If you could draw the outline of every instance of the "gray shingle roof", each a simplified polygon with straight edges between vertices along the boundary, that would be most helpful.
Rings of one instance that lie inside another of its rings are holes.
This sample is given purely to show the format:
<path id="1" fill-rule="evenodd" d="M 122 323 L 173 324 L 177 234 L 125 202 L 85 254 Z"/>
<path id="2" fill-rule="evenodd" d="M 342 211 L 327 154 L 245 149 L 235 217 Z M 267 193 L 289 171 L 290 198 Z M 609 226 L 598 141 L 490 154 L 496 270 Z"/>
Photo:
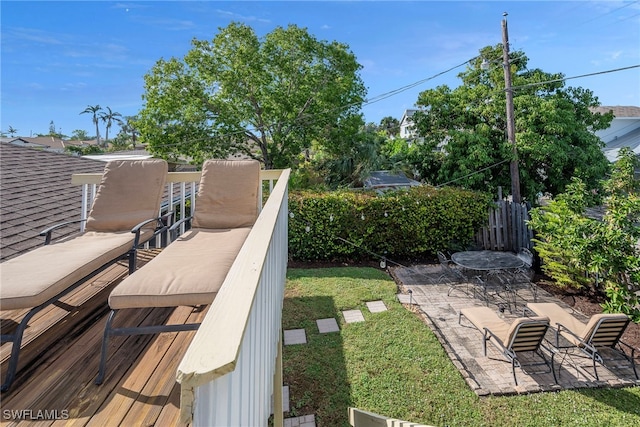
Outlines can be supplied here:
<path id="1" fill-rule="evenodd" d="M 611 110 L 616 118 L 625 118 L 640 117 L 640 107 L 632 106 L 600 106 L 592 109 L 593 112 L 598 112 L 602 114 L 608 113 Z"/>
<path id="2" fill-rule="evenodd" d="M 75 173 L 102 173 L 105 163 L 62 154 L 21 147 L 6 143 L 0 143 L 0 260 L 6 260 L 43 244 L 44 240 L 38 234 L 45 228 L 54 224 L 80 218 L 81 194 L 80 186 L 71 185 L 71 175 Z M 56 233 L 55 237 L 61 237 L 78 231 L 80 226 L 76 224 Z"/>
<path id="3" fill-rule="evenodd" d="M 368 177 L 364 179 L 363 186 L 368 189 L 387 188 L 405 188 L 422 185 L 421 183 L 412 179 L 407 178 L 402 172 L 382 171 L 372 171 Z"/>

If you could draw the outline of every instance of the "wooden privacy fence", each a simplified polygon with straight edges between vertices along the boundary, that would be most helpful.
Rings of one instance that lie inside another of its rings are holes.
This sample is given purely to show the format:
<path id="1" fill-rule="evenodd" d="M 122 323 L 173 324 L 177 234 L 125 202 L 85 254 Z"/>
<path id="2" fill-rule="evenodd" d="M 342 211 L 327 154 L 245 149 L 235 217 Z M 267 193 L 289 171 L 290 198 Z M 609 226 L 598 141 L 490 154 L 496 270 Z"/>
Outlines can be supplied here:
<path id="1" fill-rule="evenodd" d="M 512 251 L 516 252 L 523 247 L 530 249 L 532 248 L 532 230 L 528 227 L 527 222 L 529 219 L 529 209 L 527 204 L 518 204 L 504 200 L 498 200 L 494 208 L 489 209 L 489 217 L 488 226 L 483 227 L 476 235 L 476 244 L 480 247 L 487 250 Z"/>

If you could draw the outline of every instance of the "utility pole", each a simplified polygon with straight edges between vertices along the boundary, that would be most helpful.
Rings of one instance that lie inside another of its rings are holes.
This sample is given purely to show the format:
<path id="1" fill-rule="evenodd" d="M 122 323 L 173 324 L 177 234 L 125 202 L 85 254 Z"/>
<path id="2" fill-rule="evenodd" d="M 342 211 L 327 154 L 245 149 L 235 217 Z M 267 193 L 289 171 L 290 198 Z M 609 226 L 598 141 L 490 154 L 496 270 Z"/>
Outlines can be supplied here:
<path id="1" fill-rule="evenodd" d="M 503 55 L 504 78 L 505 80 L 506 106 L 507 132 L 508 141 L 512 144 L 513 154 L 513 158 L 510 163 L 511 187 L 512 198 L 514 203 L 521 203 L 518 157 L 515 136 L 515 126 L 514 113 L 513 96 L 510 65 L 509 58 L 509 46 L 506 13 L 504 11 L 502 23 Z"/>

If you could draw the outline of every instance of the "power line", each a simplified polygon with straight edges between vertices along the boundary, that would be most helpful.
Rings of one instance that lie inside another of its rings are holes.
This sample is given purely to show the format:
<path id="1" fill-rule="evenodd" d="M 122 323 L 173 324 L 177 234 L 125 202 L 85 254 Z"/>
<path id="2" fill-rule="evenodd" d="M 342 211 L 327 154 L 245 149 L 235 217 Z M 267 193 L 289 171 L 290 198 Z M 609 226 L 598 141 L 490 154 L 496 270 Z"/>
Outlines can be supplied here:
<path id="1" fill-rule="evenodd" d="M 559 82 L 574 79 L 587 77 L 621 71 L 640 67 L 640 64 L 634 65 L 615 69 L 586 74 L 581 75 L 550 80 L 545 81 L 526 84 L 525 85 L 513 86 L 511 88 L 512 90 L 519 89 L 541 85 L 551 83 Z"/>
<path id="2" fill-rule="evenodd" d="M 436 188 L 444 187 L 445 186 L 452 183 L 466 178 L 482 172 L 504 163 L 509 162 L 510 162 L 510 159 L 506 159 L 499 162 L 489 166 L 483 168 L 477 171 L 475 171 L 466 175 L 436 186 Z"/>
<path id="3" fill-rule="evenodd" d="M 624 5 L 617 8 L 611 10 L 605 13 L 603 13 L 588 20 L 582 22 L 577 25 L 582 25 L 593 21 L 601 18 L 604 16 L 609 15 L 617 11 L 633 5 L 638 3 L 638 1 L 633 1 L 635 2 L 630 2 Z"/>
<path id="4" fill-rule="evenodd" d="M 420 85 L 438 77 L 447 73 L 477 59 L 478 55 L 462 63 L 452 67 L 444 71 L 438 73 L 432 76 L 418 81 L 386 93 L 377 96 L 371 99 L 367 100 L 363 105 L 369 105 L 405 91 Z"/>

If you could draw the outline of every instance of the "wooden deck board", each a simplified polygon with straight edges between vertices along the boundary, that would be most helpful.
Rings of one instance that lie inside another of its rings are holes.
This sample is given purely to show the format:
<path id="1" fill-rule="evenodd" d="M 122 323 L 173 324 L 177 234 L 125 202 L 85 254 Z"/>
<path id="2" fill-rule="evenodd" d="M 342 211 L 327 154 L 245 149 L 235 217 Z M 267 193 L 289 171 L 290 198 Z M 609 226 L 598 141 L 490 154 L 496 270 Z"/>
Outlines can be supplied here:
<path id="1" fill-rule="evenodd" d="M 133 362 L 132 367 L 111 392 L 101 407 L 91 418 L 86 426 L 121 425 L 139 425 L 122 422 L 130 410 L 140 410 L 159 403 L 142 392 L 152 382 L 159 381 L 153 374 L 158 372 L 160 376 L 168 373 L 170 375 L 159 379 L 168 382 L 171 387 L 175 381 L 175 373 L 181 356 L 176 355 L 176 351 L 185 352 L 190 339 L 186 342 L 179 340 L 175 343 L 179 350 L 172 351 L 172 356 L 178 357 L 171 373 L 167 368 L 162 366 L 162 359 L 170 345 L 174 344 L 177 335 L 191 336 L 190 331 L 181 333 L 165 333 L 154 336 L 152 341 L 144 348 L 144 352 L 135 361 L 126 356 L 128 343 L 122 346 L 119 353 L 125 355 L 120 364 L 124 365 Z M 188 319 L 191 309 L 187 307 L 178 307 L 166 323 L 183 323 Z M 132 409 L 138 400 L 143 405 Z M 107 374 L 109 375 L 109 364 Z"/>
<path id="2" fill-rule="evenodd" d="M 72 423 L 82 420 L 78 425 L 84 425 L 101 405 L 108 396 L 111 389 L 115 387 L 124 374 L 124 370 L 113 369 L 113 380 L 109 384 L 106 380 L 102 386 L 95 386 L 94 381 L 97 376 L 102 335 L 105 321 L 98 322 L 79 339 L 77 345 L 72 345 L 73 350 L 80 348 L 86 349 L 80 357 L 68 357 L 63 351 L 59 357 L 73 359 L 69 361 L 58 361 L 49 369 L 55 369 L 58 379 L 54 388 L 49 388 L 42 396 L 38 404 L 39 408 L 61 407 L 60 402 L 64 402 L 64 408 L 68 410 L 70 418 L 67 422 Z M 126 355 L 130 358 L 139 356 L 146 344 L 150 341 L 152 337 L 139 337 L 144 339 L 134 340 L 125 339 L 121 341 L 129 341 L 130 346 L 126 350 Z M 140 313 L 136 313 L 136 323 L 144 323 L 151 315 L 150 310 L 140 310 Z M 166 311 L 159 314 L 161 319 L 166 317 Z"/>
<path id="3" fill-rule="evenodd" d="M 86 319 L 76 319 L 73 315 L 57 321 L 68 325 L 62 328 L 56 324 L 42 327 L 44 340 L 51 344 L 40 356 L 32 349 L 33 357 L 26 368 L 21 368 L 11 389 L 2 395 L 2 410 L 31 410 L 34 415 L 40 410 L 66 412 L 69 418 L 56 420 L 38 420 L 38 426 L 78 426 L 185 425 L 179 422 L 180 387 L 175 380 L 176 369 L 195 332 L 165 333 L 154 335 L 115 336 L 110 341 L 106 376 L 101 386 L 94 385 L 98 370 L 102 336 L 106 319 L 106 293 L 98 292 L 104 306 L 101 312 Z M 187 307 L 134 310 L 122 310 L 115 319 L 115 325 L 145 325 L 163 323 L 187 323 L 200 322 L 207 311 Z M 3 417 L 2 425 L 12 426 L 33 425 L 33 420 L 10 420 Z M 119 276 L 126 275 L 126 265 L 113 266 L 121 271 L 109 273 L 116 282 Z M 37 340 L 25 343 L 24 354 L 30 353 L 29 347 L 37 347 Z M 88 297 L 80 307 L 86 304 L 99 306 L 94 297 Z M 84 297 L 78 294 L 75 301 L 79 302 Z M 55 316 L 48 316 L 50 322 Z"/>
<path id="4" fill-rule="evenodd" d="M 123 421 L 121 425 L 154 425 L 164 406 L 169 403 L 170 394 L 175 384 L 176 371 L 183 354 L 194 335 L 194 331 L 166 334 L 173 335 L 172 345 L 168 342 L 164 345 L 158 347 L 156 351 L 161 352 L 162 347 L 166 347 L 162 358 L 152 372 L 148 372 L 148 380 Z M 183 323 L 198 321 L 201 316 L 200 312 L 193 313 L 191 309 L 185 318 Z M 180 307 L 180 309 L 188 309 L 188 307 Z M 177 323 L 174 319 L 169 323 Z M 141 371 L 142 376 L 147 372 Z"/>
<path id="5" fill-rule="evenodd" d="M 180 421 L 180 385 L 176 382 L 173 387 L 166 403 L 156 421 L 156 426 L 162 426 L 185 427 L 189 425 Z"/>

